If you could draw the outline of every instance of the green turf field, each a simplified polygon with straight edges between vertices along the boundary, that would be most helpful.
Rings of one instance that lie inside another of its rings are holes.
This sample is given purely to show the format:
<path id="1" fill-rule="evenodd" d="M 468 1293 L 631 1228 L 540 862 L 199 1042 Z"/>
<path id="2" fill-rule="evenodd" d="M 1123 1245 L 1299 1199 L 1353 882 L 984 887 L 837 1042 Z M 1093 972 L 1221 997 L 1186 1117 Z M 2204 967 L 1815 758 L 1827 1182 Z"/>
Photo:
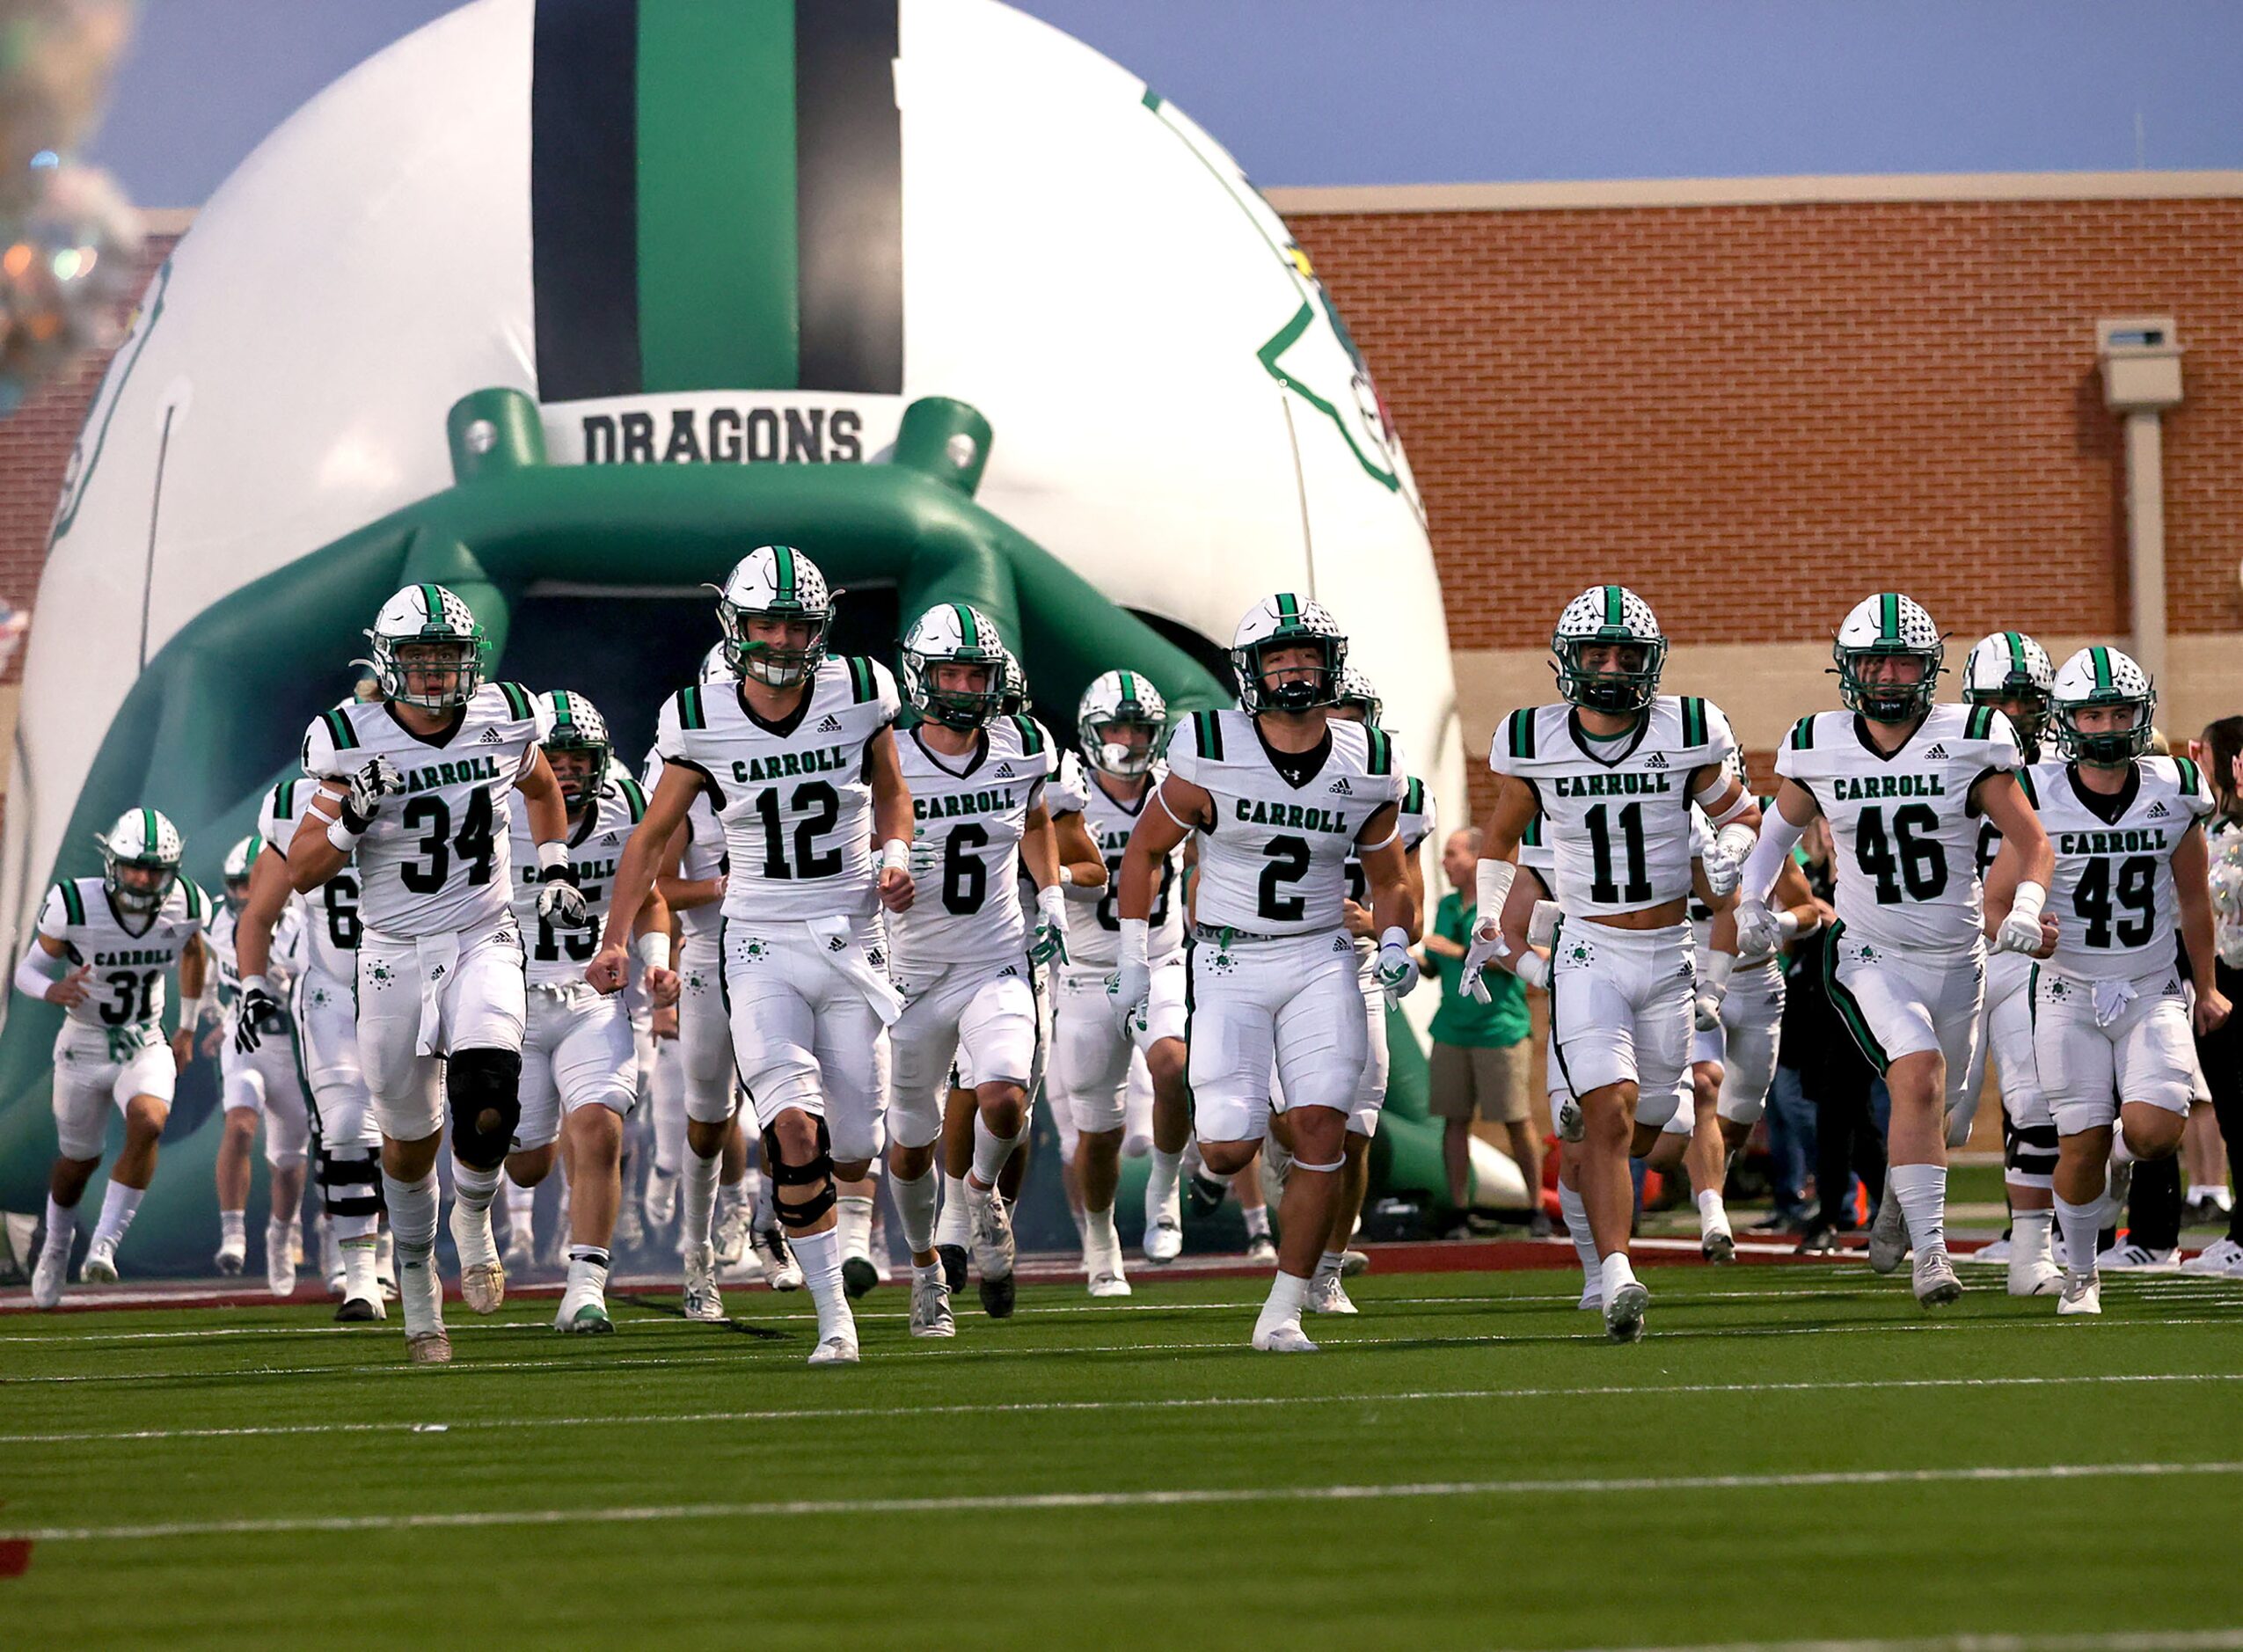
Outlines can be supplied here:
<path id="1" fill-rule="evenodd" d="M 2137 1637 L 2243 1630 L 2232 1524 L 2243 1488 L 2243 1286 L 2170 1276 L 2108 1282 L 2101 1322 L 2057 1321 L 2051 1301 L 2011 1302 L 1987 1269 L 1959 1308 L 1934 1319 L 1858 1266 L 1652 1269 L 1653 1334 L 1637 1347 L 1607 1346 L 1560 1272 L 1364 1277 L 1358 1319 L 1312 1322 L 1328 1349 L 1319 1358 L 1257 1356 L 1241 1347 L 1260 1290 L 1250 1282 L 1151 1283 L 1130 1303 L 1091 1305 L 1077 1289 L 1027 1289 L 1010 1324 L 962 1307 L 954 1343 L 913 1342 L 894 1288 L 865 1301 L 863 1366 L 811 1373 L 807 1302 L 735 1291 L 733 1330 L 685 1325 L 660 1301 L 619 1308 L 617 1336 L 566 1341 L 544 1329 L 550 1301 L 521 1301 L 487 1322 L 453 1308 L 457 1363 L 405 1369 L 398 1329 L 332 1327 L 324 1308 L 91 1312 L 0 1319 L 0 1530 L 35 1537 L 27 1570 L 0 1583 L 0 1645 L 527 1646 L 1437 1648 L 1636 1647 L 1983 1634 Z"/>

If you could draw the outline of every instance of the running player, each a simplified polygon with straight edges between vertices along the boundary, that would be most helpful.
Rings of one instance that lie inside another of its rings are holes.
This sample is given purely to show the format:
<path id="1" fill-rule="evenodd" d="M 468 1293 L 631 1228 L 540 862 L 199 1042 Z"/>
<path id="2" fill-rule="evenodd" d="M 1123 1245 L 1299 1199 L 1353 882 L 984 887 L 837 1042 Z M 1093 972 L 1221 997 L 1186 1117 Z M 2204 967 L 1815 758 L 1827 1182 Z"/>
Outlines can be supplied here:
<path id="1" fill-rule="evenodd" d="M 720 938 L 734 1060 L 756 1111 L 777 1210 L 817 1308 L 819 1341 L 809 1360 L 818 1367 L 856 1363 L 859 1351 L 835 1231 L 836 1181 L 864 1179 L 884 1138 L 889 1026 L 902 1007 L 890 982 L 879 911 L 910 908 L 911 801 L 900 773 L 892 726 L 900 710 L 892 676 L 874 661 L 827 655 L 833 607 L 822 574 L 791 546 L 754 548 L 729 574 L 716 604 L 734 684 L 689 686 L 664 706 L 655 743 L 665 767 L 618 866 L 606 933 L 588 976 L 602 991 L 619 991 L 628 976 L 627 932 L 695 798 L 705 793 L 723 826 L 730 860 Z M 703 1159 L 714 1158 L 732 1120 L 728 1093 L 720 1108 L 689 1095 L 690 1150 Z"/>
<path id="2" fill-rule="evenodd" d="M 1553 1052 L 1580 1113 L 1583 1134 L 1574 1151 L 1585 1211 L 1600 1258 L 1601 1296 L 1608 1335 L 1618 1341 L 1640 1337 L 1649 1295 L 1633 1274 L 1627 1249 L 1634 1202 L 1630 1153 L 1648 1151 L 1681 1100 L 1692 1030 L 1696 972 L 1686 907 L 1693 880 L 1691 803 L 1699 804 L 1717 836 L 1703 863 L 1710 895 L 1728 895 L 1757 823 L 1757 806 L 1729 769 L 1735 745 L 1725 715 L 1707 700 L 1658 693 L 1668 645 L 1648 605 L 1625 587 L 1593 586 L 1561 611 L 1552 640 L 1560 702 L 1513 712 L 1496 733 L 1489 765 L 1501 778 L 1482 839 L 1475 930 L 1464 963 L 1467 989 L 1485 993 L 1478 971 L 1505 955 L 1500 920 L 1516 873 L 1510 858 L 1538 812 L 1554 859 L 1557 900 L 1563 911 L 1552 948 Z"/>
<path id="3" fill-rule="evenodd" d="M 1870 1261 L 1881 1273 L 1896 1269 L 1913 1241 L 1913 1291 L 1927 1308 L 1954 1302 L 1963 1290 L 1945 1247 L 1946 1115 L 1962 1105 L 1974 1069 L 1985 954 L 1976 847 L 1979 820 L 1990 820 L 2005 839 L 1989 884 L 2016 888 L 1994 939 L 1997 950 L 2034 952 L 2043 945 L 2042 910 L 2054 863 L 2047 837 L 2014 777 L 2022 757 L 2006 717 L 1991 705 L 1933 705 L 1945 645 L 1928 613 L 1903 595 L 1888 592 L 1866 599 L 1845 616 L 1833 647 L 1844 709 L 1801 718 L 1778 755 L 1779 795 L 1747 866 L 1737 920 L 1740 947 L 1764 951 L 1780 937 L 1764 899 L 1807 822 L 1819 811 L 1830 823 L 1841 875 L 1826 953 L 1830 996 L 1866 1056 L 1885 1076 L 1890 1097 L 1886 1201 L 1872 1234 Z"/>
<path id="4" fill-rule="evenodd" d="M 2099 647 L 2079 651 L 2056 672 L 2051 696 L 2053 736 L 2061 757 L 2033 765 L 2026 782 L 2056 848 L 2050 900 L 2061 928 L 2053 953 L 2033 970 L 2029 987 L 2033 1051 L 2049 1120 L 2059 1137 L 2053 1192 L 2066 1267 L 2057 1312 L 2064 1316 L 2101 1313 L 2096 1255 L 2115 1127 L 2136 1160 L 2166 1159 L 2178 1151 L 2195 1087 L 2194 1034 L 2211 1034 L 2226 1020 L 2232 1006 L 2217 984 L 2208 854 L 2202 823 L 2215 804 L 2195 762 L 2150 755 L 2156 690 L 2137 662 L 2118 650 Z M 2178 964 L 2183 952 L 2195 988 L 2193 1010 Z"/>
<path id="5" fill-rule="evenodd" d="M 1120 873 L 1118 966 L 1111 993 L 1117 1016 L 1138 1015 L 1151 996 L 1151 920 L 1168 858 L 1193 831 L 1202 835 L 1195 899 L 1196 945 L 1187 958 L 1192 1015 L 1188 1065 L 1202 1156 L 1216 1174 L 1231 1175 L 1250 1165 L 1269 1127 L 1273 1070 L 1283 1082 L 1282 1129 L 1294 1159 L 1281 1208 L 1278 1269 L 1252 1339 L 1259 1351 L 1315 1352 L 1299 1321 L 1340 1197 L 1347 1127 L 1368 1051 L 1363 995 L 1345 920 L 1348 854 L 1361 857 L 1379 936 L 1377 983 L 1397 998 L 1415 987 L 1418 971 L 1408 947 L 1416 920 L 1397 820 L 1405 779 L 1390 738 L 1378 729 L 1333 717 L 1348 639 L 1323 605 L 1283 592 L 1258 603 L 1240 620 L 1231 652 L 1239 709 L 1201 712 L 1176 727 L 1167 747 L 1168 771 L 1130 836 Z"/>
<path id="6" fill-rule="evenodd" d="M 99 878 L 65 879 L 48 891 L 33 941 L 14 973 L 17 990 L 64 1008 L 65 1020 L 54 1046 L 53 1104 L 59 1146 L 50 1175 L 44 1241 L 33 1269 L 33 1305 L 52 1309 L 62 1296 L 76 1231 L 77 1205 L 101 1159 L 113 1109 L 125 1118 L 125 1145 L 112 1167 L 99 1217 L 79 1275 L 84 1283 L 113 1283 L 118 1277 L 115 1254 L 151 1181 L 178 1073 L 193 1055 L 193 1024 L 183 1025 L 166 1047 L 162 1027 L 165 977 L 176 969 L 182 1000 L 201 998 L 207 970 L 208 897 L 179 872 L 184 844 L 173 824 L 157 810 L 128 809 L 100 839 L 105 871 Z"/>
<path id="7" fill-rule="evenodd" d="M 518 1118 L 527 988 L 505 840 L 512 793 L 522 793 L 539 868 L 538 915 L 564 930 L 584 923 L 584 902 L 569 866 L 566 801 L 540 749 L 531 696 L 516 684 L 483 682 L 484 632 L 461 598 L 439 585 L 416 584 L 385 603 L 369 634 L 382 698 L 334 708 L 312 720 L 304 739 L 303 768 L 321 782 L 289 844 L 290 877 L 300 894 L 322 886 L 355 857 L 363 913 L 356 985 L 358 1049 L 383 1136 L 383 1185 L 397 1250 L 408 1360 L 442 1363 L 451 1357 L 434 1251 L 441 1192 L 435 1167 L 449 1105 L 455 1196 L 450 1228 L 459 1255 L 463 1294 L 473 1312 L 493 1312 L 504 1298 L 505 1273 L 491 1232 L 490 1208 Z"/>

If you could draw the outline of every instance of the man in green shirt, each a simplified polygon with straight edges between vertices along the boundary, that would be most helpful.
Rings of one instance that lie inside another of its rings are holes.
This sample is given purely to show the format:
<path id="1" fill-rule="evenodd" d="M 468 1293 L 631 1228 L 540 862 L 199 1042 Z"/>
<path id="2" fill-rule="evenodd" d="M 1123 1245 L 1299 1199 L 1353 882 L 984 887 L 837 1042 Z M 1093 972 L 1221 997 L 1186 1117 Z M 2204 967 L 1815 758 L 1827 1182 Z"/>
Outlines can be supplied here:
<path id="1" fill-rule="evenodd" d="M 1452 888 L 1443 896 L 1422 942 L 1429 965 L 1441 977 L 1442 1001 L 1431 1021 L 1429 1111 L 1443 1121 L 1443 1151 L 1450 1202 L 1458 1217 L 1450 1238 L 1468 1234 L 1471 1133 L 1476 1115 L 1505 1127 L 1510 1155 L 1520 1167 L 1531 1196 L 1531 1230 L 1539 1237 L 1552 1231 L 1540 1206 L 1540 1143 L 1531 1123 L 1530 1017 L 1522 984 L 1506 969 L 1487 971 L 1491 1002 L 1482 1005 L 1464 991 L 1463 961 L 1476 914 L 1473 896 L 1481 832 L 1474 826 L 1452 831 L 1444 844 L 1442 866 Z"/>

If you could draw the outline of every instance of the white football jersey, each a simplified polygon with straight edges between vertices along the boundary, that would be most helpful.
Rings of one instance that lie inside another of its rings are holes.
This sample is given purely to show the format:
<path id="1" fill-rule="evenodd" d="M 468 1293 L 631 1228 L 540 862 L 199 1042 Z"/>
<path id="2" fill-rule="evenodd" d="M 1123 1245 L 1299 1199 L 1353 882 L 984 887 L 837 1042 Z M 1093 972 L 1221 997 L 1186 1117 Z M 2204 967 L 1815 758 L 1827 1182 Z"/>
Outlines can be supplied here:
<path id="1" fill-rule="evenodd" d="M 205 933 L 216 968 L 220 1003 L 226 1012 L 225 1020 L 229 1031 L 235 1026 L 241 984 L 236 941 L 237 914 L 222 901 L 215 909 Z M 268 977 L 279 999 L 287 1000 L 287 987 L 303 957 L 304 912 L 299 897 L 291 897 L 276 921 L 269 951 Z"/>
<path id="2" fill-rule="evenodd" d="M 2058 945 L 2047 967 L 2080 980 L 2129 979 L 2174 965 L 2180 934 L 2177 888 L 2170 860 L 2190 825 L 2209 817 L 2215 806 L 2199 766 L 2188 759 L 2148 756 L 2136 759 L 2125 790 L 2108 797 L 2087 791 L 2071 764 L 2054 759 L 2032 765 L 2020 778 L 2055 850 L 2056 866 L 2047 910 L 2058 920 Z"/>
<path id="3" fill-rule="evenodd" d="M 301 963 L 340 982 L 354 980 L 361 928 L 358 879 L 354 858 L 311 895 L 292 895 L 289 906 L 301 913 L 296 945 Z M 283 859 L 303 813 L 318 789 L 317 781 L 300 778 L 280 781 L 261 803 L 257 830 L 269 852 L 278 853 Z M 273 956 L 281 957 L 281 925 L 275 925 Z"/>
<path id="4" fill-rule="evenodd" d="M 1695 697 L 1660 696 L 1652 702 L 1633 732 L 1611 742 L 1594 741 L 1582 731 L 1574 707 L 1562 703 L 1516 710 L 1496 731 L 1489 762 L 1494 772 L 1525 780 L 1535 791 L 1544 823 L 1544 835 L 1555 857 L 1555 897 L 1568 917 L 1615 915 L 1654 908 L 1689 895 L 1691 889 L 1691 774 L 1703 768 L 1725 766 L 1737 749 L 1728 720 L 1717 705 Z"/>
<path id="5" fill-rule="evenodd" d="M 125 1035 L 135 1047 L 161 1037 L 165 1001 L 165 980 L 193 939 L 205 931 L 210 917 L 210 902 L 192 881 L 181 875 L 146 928 L 135 934 L 118 916 L 100 876 L 60 881 L 50 889 L 39 915 L 38 933 L 62 943 L 69 967 L 91 966 L 88 996 L 65 1012 L 72 1023 Z"/>
<path id="6" fill-rule="evenodd" d="M 1341 928 L 1348 887 L 1345 863 L 1365 824 L 1386 805 L 1399 801 L 1405 784 L 1393 743 L 1385 731 L 1350 720 L 1328 720 L 1325 742 L 1307 754 L 1274 754 L 1265 742 L 1253 716 L 1228 707 L 1196 713 L 1172 731 L 1165 757 L 1170 773 L 1208 792 L 1214 801 L 1214 823 L 1200 833 L 1194 911 L 1199 925 L 1263 935 L 1311 935 Z M 1280 755 L 1297 779 L 1279 768 Z"/>
<path id="7" fill-rule="evenodd" d="M 487 683 L 479 688 L 442 735 L 422 737 L 406 729 L 388 701 L 342 705 L 313 720 L 305 735 L 303 765 L 316 778 L 346 781 L 376 754 L 388 757 L 405 781 L 404 793 L 386 798 L 356 849 L 363 927 L 386 938 L 410 939 L 473 929 L 505 914 L 513 896 L 506 847 L 510 800 L 520 778 L 536 764 L 539 729 L 532 697 L 517 683 Z"/>
<path id="8" fill-rule="evenodd" d="M 681 852 L 677 876 L 685 881 L 707 881 L 726 874 L 729 871 L 723 824 L 716 815 L 710 794 L 705 788 L 696 793 L 683 822 L 687 839 Z M 672 911 L 682 939 L 715 936 L 721 923 L 721 903 L 713 902 Z M 643 792 L 651 796 L 667 766 L 659 751 L 647 754 Z"/>
<path id="9" fill-rule="evenodd" d="M 898 734 L 899 764 L 912 797 L 915 850 L 935 854 L 935 873 L 921 878 L 912 907 L 888 918 L 891 947 L 898 969 L 907 971 L 940 963 L 990 961 L 1018 955 L 1026 943 L 1025 924 L 1014 888 L 1019 874 L 1019 849 L 1028 814 L 1044 800 L 1045 785 L 1056 769 L 1056 751 L 1041 727 L 1027 717 L 1009 716 L 992 720 L 964 757 L 949 758 L 927 748 L 917 726 Z"/>
<path id="10" fill-rule="evenodd" d="M 1146 807 L 1152 807 L 1152 792 L 1166 776 L 1165 765 L 1156 761 L 1144 778 L 1144 788 L 1133 806 L 1114 800 L 1095 776 L 1088 776 L 1082 808 L 1085 822 L 1106 866 L 1107 880 L 1087 922 L 1079 917 L 1080 908 L 1071 909 L 1068 949 L 1071 964 L 1117 967 L 1119 960 L 1118 877 L 1124 850 Z M 1156 966 L 1179 954 L 1183 945 L 1183 900 L 1179 886 L 1185 846 L 1180 843 L 1163 861 L 1149 919 L 1148 945 L 1150 961 Z"/>
<path id="11" fill-rule="evenodd" d="M 2009 721 L 1996 707 L 1936 704 L 1906 742 L 1889 757 L 1875 749 L 1862 719 L 1845 710 L 1814 713 L 1798 721 L 1778 754 L 1777 771 L 1810 792 L 1832 831 L 1836 872 L 1835 910 L 1849 937 L 1898 952 L 1966 953 L 1981 944 L 1982 888 L 1977 862 L 1979 817 L 1971 800 L 1972 788 L 1984 775 L 2018 771 L 2022 759 Z"/>
<path id="12" fill-rule="evenodd" d="M 724 830 L 730 870 L 722 914 L 736 920 L 803 919 L 836 916 L 866 917 L 877 909 L 877 878 L 867 747 L 896 717 L 901 707 L 893 677 L 884 666 L 866 658 L 829 656 L 822 662 L 793 713 L 778 723 L 765 723 L 747 710 L 737 686 L 716 683 L 682 689 L 662 709 L 654 749 L 666 762 L 682 764 L 699 772 Z"/>
<path id="13" fill-rule="evenodd" d="M 537 912 L 540 873 L 536 844 L 528 828 L 524 810 L 515 809 L 508 839 L 515 873 L 513 909 L 524 941 L 526 979 L 531 986 L 569 984 L 584 980 L 584 969 L 595 954 L 608 917 L 614 876 L 632 828 L 645 814 L 646 796 L 636 782 L 628 778 L 610 780 L 572 830 L 567 843 L 569 861 L 585 900 L 590 923 L 582 928 L 558 929 Z"/>
<path id="14" fill-rule="evenodd" d="M 1400 845 L 1406 856 L 1415 856 L 1436 826 L 1436 809 L 1431 795 L 1421 778 L 1406 777 L 1401 796 L 1397 823 L 1400 836 Z M 1369 905 L 1370 897 L 1368 882 L 1358 857 L 1350 852 L 1344 866 L 1348 885 L 1348 898 L 1361 905 Z"/>

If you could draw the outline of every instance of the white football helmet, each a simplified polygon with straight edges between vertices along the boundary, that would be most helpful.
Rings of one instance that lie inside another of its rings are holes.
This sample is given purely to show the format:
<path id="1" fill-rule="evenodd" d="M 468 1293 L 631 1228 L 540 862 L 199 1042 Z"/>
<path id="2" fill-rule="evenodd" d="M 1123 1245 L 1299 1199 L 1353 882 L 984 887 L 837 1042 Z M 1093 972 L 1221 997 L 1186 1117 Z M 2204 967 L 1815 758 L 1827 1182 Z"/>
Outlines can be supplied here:
<path id="1" fill-rule="evenodd" d="M 958 730 L 982 728 L 999 714 L 1009 682 L 1009 654 L 992 619 L 968 603 L 954 603 L 934 605 L 912 624 L 899 649 L 905 698 L 924 720 Z M 937 681 L 941 666 L 972 668 L 981 672 L 981 688 L 971 690 L 941 687 Z"/>
<path id="2" fill-rule="evenodd" d="M 161 908 L 177 879 L 184 851 L 183 840 L 173 823 L 158 810 L 142 808 L 127 810 L 106 834 L 98 837 L 105 862 L 104 883 L 110 899 L 120 913 L 141 917 L 151 916 Z"/>
<path id="3" fill-rule="evenodd" d="M 1383 700 L 1366 674 L 1355 666 L 1348 665 L 1341 671 L 1334 704 L 1339 707 L 1356 707 L 1362 710 L 1363 722 L 1375 727 L 1380 722 L 1383 711 Z"/>
<path id="4" fill-rule="evenodd" d="M 583 753 L 589 764 L 581 774 L 574 774 L 561 783 L 568 812 L 574 814 L 589 806 L 605 787 L 613 745 L 603 715 L 590 701 L 581 695 L 560 690 L 538 694 L 535 703 L 540 734 L 539 744 L 550 761 L 557 753 Z"/>
<path id="5" fill-rule="evenodd" d="M 698 669 L 697 681 L 701 683 L 736 682 L 738 676 L 731 665 L 728 643 L 720 641 L 710 648 L 705 655 Z"/>
<path id="6" fill-rule="evenodd" d="M 1335 704 L 1348 641 L 1332 614 L 1319 603 L 1285 591 L 1265 599 L 1248 610 L 1236 628 L 1231 655 L 1240 706 L 1253 715 L 1273 710 L 1296 713 Z M 1267 684 L 1261 661 L 1269 651 L 1311 645 L 1321 651 L 1322 664 L 1305 669 L 1305 674 L 1274 686 Z"/>
<path id="7" fill-rule="evenodd" d="M 1903 594 L 1887 591 L 1863 600 L 1846 614 L 1833 643 L 1833 654 L 1843 705 L 1874 721 L 1905 723 L 1922 715 L 1932 705 L 1943 668 L 1944 640 L 1925 610 Z M 1923 662 L 1914 682 L 1869 682 L 1861 676 L 1861 665 L 1873 658 L 1915 657 Z"/>
<path id="8" fill-rule="evenodd" d="M 222 875 L 224 899 L 229 909 L 237 916 L 246 904 L 251 869 L 257 856 L 263 847 L 263 838 L 253 833 L 240 839 L 229 849 L 223 864 Z"/>
<path id="9" fill-rule="evenodd" d="M 2028 756 L 2036 746 L 2047 715 L 2055 669 L 2044 649 L 2031 638 L 2014 631 L 1991 633 L 1975 644 L 1966 657 L 1962 690 L 1963 701 L 1975 705 L 1993 705 L 2006 709 Z"/>
<path id="10" fill-rule="evenodd" d="M 1560 698 L 1576 706 L 1621 715 L 1647 707 L 1656 695 L 1669 647 L 1652 610 L 1644 600 L 1623 585 L 1607 584 L 1590 588 L 1565 606 L 1554 629 L 1551 645 Z M 1641 649 L 1641 662 L 1633 668 L 1608 664 L 1592 670 L 1582 663 L 1582 654 L 1589 647 L 1614 645 Z"/>
<path id="11" fill-rule="evenodd" d="M 2093 647 L 2076 652 L 2055 674 L 2051 694 L 2052 724 L 2057 747 L 2065 757 L 2093 764 L 2115 766 L 2129 763 L 2150 749 L 2154 733 L 2155 684 L 2135 660 L 2114 648 Z M 2085 733 L 2078 727 L 2078 718 L 2085 710 L 2101 707 L 2131 708 L 2131 717 L 2122 727 Z"/>
<path id="12" fill-rule="evenodd" d="M 1004 649 L 1005 680 L 998 708 L 999 715 L 1022 715 L 1027 712 L 1030 697 L 1028 684 L 1024 668 L 1012 650 L 1007 647 Z"/>
<path id="13" fill-rule="evenodd" d="M 834 601 L 821 570 L 807 558 L 788 545 L 763 545 L 751 551 L 734 567 L 720 591 L 717 610 L 733 676 L 751 676 L 770 686 L 790 687 L 813 675 L 826 654 Z M 749 621 L 757 618 L 804 623 L 809 626 L 807 640 L 799 647 L 749 640 Z"/>
<path id="14" fill-rule="evenodd" d="M 1085 759 L 1092 768 L 1116 778 L 1133 778 L 1148 772 L 1159 754 L 1170 718 L 1163 695 L 1147 677 L 1130 669 L 1107 670 L 1091 683 L 1078 705 L 1078 742 Z M 1143 729 L 1146 737 L 1140 742 L 1128 738 L 1130 730 Z"/>
<path id="15" fill-rule="evenodd" d="M 423 582 L 401 589 L 383 606 L 367 635 L 371 642 L 372 665 L 384 698 L 442 712 L 467 703 L 482 683 L 485 632 L 464 601 L 444 587 Z M 431 685 L 415 689 L 408 680 L 408 670 L 413 678 L 432 680 Z M 414 652 L 410 662 L 400 659 L 398 650 L 410 647 Z"/>

